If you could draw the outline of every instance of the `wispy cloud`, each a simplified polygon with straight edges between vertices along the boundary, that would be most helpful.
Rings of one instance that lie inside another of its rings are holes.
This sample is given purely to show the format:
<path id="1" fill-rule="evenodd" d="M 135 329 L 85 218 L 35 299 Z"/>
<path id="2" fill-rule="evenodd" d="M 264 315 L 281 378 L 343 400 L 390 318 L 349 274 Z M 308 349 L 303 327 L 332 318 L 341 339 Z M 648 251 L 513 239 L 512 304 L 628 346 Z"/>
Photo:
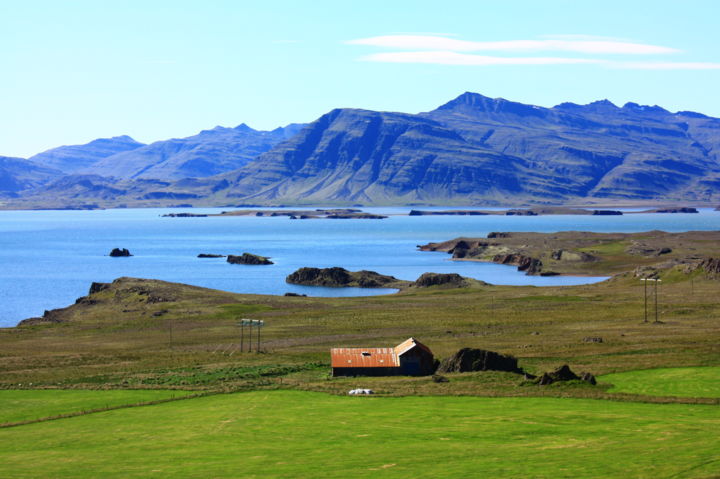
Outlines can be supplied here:
<path id="1" fill-rule="evenodd" d="M 359 58 L 364 61 L 391 63 L 415 63 L 449 65 L 473 65 L 478 66 L 501 65 L 540 65 L 598 63 L 603 60 L 554 57 L 505 57 L 487 56 L 447 51 L 420 51 L 416 52 L 393 52 L 372 54 Z"/>
<path id="2" fill-rule="evenodd" d="M 358 60 L 371 62 L 485 66 L 500 65 L 556 65 L 591 64 L 616 69 L 673 70 L 720 70 L 720 63 L 706 62 L 692 62 L 657 60 L 660 56 L 681 54 L 681 50 L 670 47 L 636 42 L 631 40 L 580 35 L 561 35 L 545 36 L 536 40 L 470 41 L 438 34 L 394 34 L 350 40 L 346 44 L 376 47 L 395 51 L 374 53 L 363 56 Z M 655 60 L 637 60 L 633 61 L 619 60 L 617 55 L 644 56 L 654 56 Z M 539 56 L 546 52 L 561 52 L 560 56 Z M 480 54 L 493 51 L 494 55 Z"/>
<path id="3" fill-rule="evenodd" d="M 609 64 L 611 67 L 625 69 L 663 70 L 716 70 L 720 69 L 720 63 L 704 62 L 655 62 L 649 61 L 647 62 L 613 62 Z"/>
<path id="4" fill-rule="evenodd" d="M 608 39 L 553 39 L 531 40 L 487 41 L 470 41 L 440 36 L 424 35 L 387 35 L 351 40 L 347 44 L 361 45 L 408 50 L 433 50 L 462 52 L 485 51 L 520 52 L 530 52 L 553 51 L 593 54 L 619 54 L 640 55 L 678 53 L 677 49 L 661 46 Z"/>

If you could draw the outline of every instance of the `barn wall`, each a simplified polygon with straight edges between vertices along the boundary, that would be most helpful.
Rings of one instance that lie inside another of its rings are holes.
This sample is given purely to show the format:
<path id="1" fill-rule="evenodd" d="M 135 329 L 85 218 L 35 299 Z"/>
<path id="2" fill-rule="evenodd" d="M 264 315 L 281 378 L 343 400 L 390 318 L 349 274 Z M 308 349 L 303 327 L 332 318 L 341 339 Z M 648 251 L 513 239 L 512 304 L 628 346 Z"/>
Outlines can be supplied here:
<path id="1" fill-rule="evenodd" d="M 400 368 L 403 375 L 428 375 L 434 373 L 434 356 L 420 348 L 417 347 L 400 356 Z"/>
<path id="2" fill-rule="evenodd" d="M 333 377 L 352 376 L 390 376 L 402 374 L 401 369 L 397 367 L 379 368 L 381 367 L 367 368 L 356 367 L 342 368 L 335 367 L 332 372 Z"/>

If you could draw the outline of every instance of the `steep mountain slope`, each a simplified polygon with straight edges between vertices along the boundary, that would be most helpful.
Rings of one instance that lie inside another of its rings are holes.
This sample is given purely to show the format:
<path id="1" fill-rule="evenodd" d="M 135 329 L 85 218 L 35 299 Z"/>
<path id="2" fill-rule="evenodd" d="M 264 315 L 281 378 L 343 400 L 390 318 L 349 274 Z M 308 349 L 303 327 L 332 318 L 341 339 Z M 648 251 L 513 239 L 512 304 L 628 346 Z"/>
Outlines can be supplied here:
<path id="1" fill-rule="evenodd" d="M 340 201 L 377 203 L 422 201 L 469 200 L 485 197 L 505 198 L 521 191 L 516 174 L 520 160 L 468 142 L 456 132 L 432 120 L 413 115 L 338 108 L 321 117 L 290 140 L 279 145 L 239 171 L 223 176 L 228 180 L 227 197 L 256 201 L 284 201 L 307 202 Z"/>
<path id="2" fill-rule="evenodd" d="M 216 127 L 190 137 L 160 141 L 108 157 L 79 172 L 83 173 L 125 179 L 141 178 L 162 180 L 210 176 L 240 168 L 259 155 L 270 149 L 278 143 L 294 135 L 303 125 L 290 125 L 270 131 L 259 131 L 242 124 L 234 128 Z"/>
<path id="3" fill-rule="evenodd" d="M 134 150 L 144 145 L 125 135 L 109 138 L 97 139 L 86 144 L 82 145 L 63 146 L 51 149 L 33 156 L 30 160 L 41 165 L 59 170 L 67 174 L 71 174 L 88 167 L 103 159 L 120 153 Z"/>
<path id="4" fill-rule="evenodd" d="M 57 170 L 39 165 L 26 159 L 0 156 L 0 198 L 14 198 L 19 196 L 21 192 L 40 186 L 53 178 L 61 177 L 63 173 Z"/>
<path id="5" fill-rule="evenodd" d="M 532 169 L 522 174 L 525 189 L 540 197 L 649 198 L 675 194 L 698 200 L 707 199 L 718 192 L 696 190 L 696 184 L 707 176 L 714 177 L 720 170 L 717 157 L 707 153 L 709 148 L 701 143 L 717 137 L 720 131 L 716 124 L 694 120 L 705 137 L 694 139 L 686 117 L 681 114 L 673 114 L 659 107 L 643 107 L 631 102 L 620 108 L 605 100 L 586 105 L 562 104 L 550 109 L 520 104 L 501 99 L 490 99 L 474 93 L 466 93 L 424 116 L 439 121 L 468 138 L 489 148 L 526 159 Z"/>

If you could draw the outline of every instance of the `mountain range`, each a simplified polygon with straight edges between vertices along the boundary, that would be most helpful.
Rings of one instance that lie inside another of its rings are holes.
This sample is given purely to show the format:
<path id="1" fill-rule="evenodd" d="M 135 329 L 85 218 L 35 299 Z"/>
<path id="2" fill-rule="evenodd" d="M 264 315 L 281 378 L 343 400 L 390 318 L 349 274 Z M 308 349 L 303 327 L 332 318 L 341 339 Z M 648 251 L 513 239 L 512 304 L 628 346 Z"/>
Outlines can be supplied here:
<path id="1" fill-rule="evenodd" d="M 628 103 L 621 107 L 604 100 L 582 105 L 565 102 L 550 109 L 467 92 L 430 112 L 415 114 L 336 108 L 307 125 L 290 125 L 270 131 L 257 131 L 243 124 L 235 128 L 217 127 L 187 138 L 161 141 L 146 146 L 125 136 L 92 141 L 86 145 L 61 147 L 24 159 L 0 157 L 0 194 L 6 198 L 5 207 L 139 206 L 264 204 L 434 204 L 438 205 L 604 203 L 656 201 L 715 202 L 720 200 L 720 119 L 689 111 L 670 112 L 660 107 Z"/>

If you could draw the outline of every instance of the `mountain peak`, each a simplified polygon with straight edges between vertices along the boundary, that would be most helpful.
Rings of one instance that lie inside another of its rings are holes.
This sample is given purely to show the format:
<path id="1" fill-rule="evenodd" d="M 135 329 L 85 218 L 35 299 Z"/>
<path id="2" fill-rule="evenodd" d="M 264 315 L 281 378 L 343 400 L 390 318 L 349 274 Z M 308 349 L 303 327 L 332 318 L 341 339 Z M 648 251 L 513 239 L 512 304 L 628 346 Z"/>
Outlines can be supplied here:
<path id="1" fill-rule="evenodd" d="M 514 115 L 522 117 L 541 117 L 545 115 L 546 109 L 541 107 L 510 101 L 503 98 L 490 98 L 477 93 L 466 92 L 461 95 L 436 109 L 435 111 L 454 111 L 476 115 L 479 113 L 506 114 Z"/>
<path id="2" fill-rule="evenodd" d="M 625 110 L 630 110 L 634 111 L 652 113 L 659 113 L 668 114 L 669 112 L 665 109 L 657 105 L 650 106 L 646 105 L 640 105 L 634 102 L 628 102 L 621 108 Z"/>
<path id="3" fill-rule="evenodd" d="M 607 99 L 602 99 L 604 100 L 598 100 L 590 103 L 586 106 L 597 107 L 607 107 L 615 109 L 619 108 L 613 103 Z"/>
<path id="4" fill-rule="evenodd" d="M 245 123 L 244 122 L 234 128 L 235 130 L 240 131 L 251 132 L 255 132 L 256 130 L 250 127 Z"/>

